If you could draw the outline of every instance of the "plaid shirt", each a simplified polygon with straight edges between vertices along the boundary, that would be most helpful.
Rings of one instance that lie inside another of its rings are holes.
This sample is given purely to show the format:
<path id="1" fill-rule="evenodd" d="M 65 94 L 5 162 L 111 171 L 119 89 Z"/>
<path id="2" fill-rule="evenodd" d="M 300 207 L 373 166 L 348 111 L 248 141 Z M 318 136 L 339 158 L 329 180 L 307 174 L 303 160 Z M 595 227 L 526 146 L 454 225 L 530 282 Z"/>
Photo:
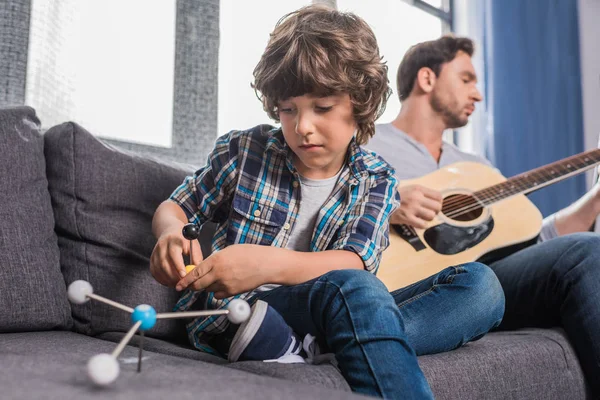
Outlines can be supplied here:
<path id="1" fill-rule="evenodd" d="M 300 208 L 300 178 L 292 162 L 292 152 L 284 140 L 282 131 L 267 125 L 261 125 L 246 131 L 234 131 L 218 138 L 205 166 L 189 177 L 175 190 L 169 199 L 180 205 L 190 221 L 201 225 L 210 220 L 216 222 L 217 228 L 212 241 L 213 252 L 234 244 L 250 243 L 269 246 L 286 247 Z M 331 194 L 319 212 L 310 246 L 312 251 L 347 250 L 354 252 L 361 257 L 367 270 L 376 273 L 383 250 L 388 246 L 389 215 L 399 204 L 393 168 L 379 157 L 362 149 L 353 138 L 348 149 L 347 161 Z M 202 291 L 185 291 L 175 308 L 180 311 L 194 309 L 217 309 L 226 307 L 233 298 L 247 299 L 258 292 L 272 289 L 277 285 L 267 284 L 252 291 L 224 299 L 215 299 L 213 293 Z M 223 315 L 197 318 L 187 325 L 190 341 L 199 349 L 211 351 L 203 344 L 211 335 L 223 332 L 228 326 L 228 319 Z"/>

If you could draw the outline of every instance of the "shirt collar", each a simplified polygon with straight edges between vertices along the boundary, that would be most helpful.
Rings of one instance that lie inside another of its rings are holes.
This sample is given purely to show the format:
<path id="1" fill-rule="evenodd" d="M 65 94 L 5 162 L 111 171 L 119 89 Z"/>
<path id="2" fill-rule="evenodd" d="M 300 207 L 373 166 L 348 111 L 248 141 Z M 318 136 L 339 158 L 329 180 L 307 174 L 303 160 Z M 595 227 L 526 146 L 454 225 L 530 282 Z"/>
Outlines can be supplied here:
<path id="1" fill-rule="evenodd" d="M 388 123 L 396 133 L 401 136 L 401 138 L 416 148 L 419 152 L 435 161 L 424 144 L 418 141 L 408 134 L 391 123 Z M 443 156 L 444 158 L 444 153 L 447 153 L 448 148 L 449 144 L 444 140 L 442 140 L 441 150 L 440 157 L 440 162 Z"/>

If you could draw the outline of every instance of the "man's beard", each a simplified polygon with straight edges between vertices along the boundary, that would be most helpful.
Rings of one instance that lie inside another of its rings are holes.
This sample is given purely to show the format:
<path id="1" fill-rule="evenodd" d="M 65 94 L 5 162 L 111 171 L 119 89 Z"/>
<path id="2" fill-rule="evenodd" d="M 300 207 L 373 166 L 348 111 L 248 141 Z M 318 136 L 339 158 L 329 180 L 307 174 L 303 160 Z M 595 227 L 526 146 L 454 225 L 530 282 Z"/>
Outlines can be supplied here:
<path id="1" fill-rule="evenodd" d="M 434 92 L 432 94 L 431 100 L 430 102 L 433 109 L 442 116 L 447 129 L 452 129 L 459 128 L 465 126 L 468 122 L 468 117 L 463 119 L 461 117 L 462 112 L 454 112 L 452 107 L 448 104 L 444 104 L 443 100 Z"/>

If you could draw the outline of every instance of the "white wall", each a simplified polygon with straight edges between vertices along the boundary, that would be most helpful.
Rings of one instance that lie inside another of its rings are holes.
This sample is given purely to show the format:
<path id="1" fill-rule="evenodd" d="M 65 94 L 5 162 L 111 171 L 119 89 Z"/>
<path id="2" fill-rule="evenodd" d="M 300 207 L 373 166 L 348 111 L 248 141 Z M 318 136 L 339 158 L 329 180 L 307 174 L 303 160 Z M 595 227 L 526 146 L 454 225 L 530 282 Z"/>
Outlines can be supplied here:
<path id="1" fill-rule="evenodd" d="M 397 71 L 400 63 L 406 51 L 412 46 L 418 43 L 439 38 L 442 33 L 442 23 L 440 19 L 421 10 L 404 1 L 392 0 L 379 0 L 372 2 L 361 0 L 337 0 L 338 10 L 346 12 L 353 12 L 365 20 L 375 34 L 383 60 L 387 63 L 389 84 L 393 92 L 389 99 L 385 111 L 375 123 L 389 123 L 397 116 L 400 109 L 400 103 L 397 92 Z"/>
<path id="2" fill-rule="evenodd" d="M 258 0 L 252 1 L 220 0 L 220 33 L 218 83 L 218 126 L 217 137 L 232 130 L 247 129 L 260 124 L 278 125 L 267 116 L 251 85 L 254 79 L 253 71 L 266 47 L 270 35 L 279 19 L 288 13 L 310 4 L 311 0 Z"/>
<path id="3" fill-rule="evenodd" d="M 600 0 L 578 0 L 579 14 L 581 66 L 584 128 L 584 145 L 586 150 L 597 147 L 600 133 L 600 26 Z M 588 174 L 588 185 L 591 185 L 591 174 Z"/>

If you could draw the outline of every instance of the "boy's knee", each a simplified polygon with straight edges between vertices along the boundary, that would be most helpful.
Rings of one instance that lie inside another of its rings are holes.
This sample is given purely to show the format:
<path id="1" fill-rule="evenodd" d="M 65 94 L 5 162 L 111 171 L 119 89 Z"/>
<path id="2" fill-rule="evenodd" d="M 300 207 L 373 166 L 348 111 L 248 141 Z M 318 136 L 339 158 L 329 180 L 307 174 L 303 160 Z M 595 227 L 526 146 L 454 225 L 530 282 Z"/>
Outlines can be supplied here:
<path id="1" fill-rule="evenodd" d="M 330 283 L 340 288 L 369 288 L 385 290 L 387 292 L 385 285 L 373 274 L 365 270 L 351 269 L 347 269 L 343 270 L 337 270 L 331 271 L 323 275 L 319 280 Z"/>
<path id="2" fill-rule="evenodd" d="M 398 309 L 397 308 L 393 298 L 383 283 L 376 276 L 369 272 L 364 270 L 337 270 L 326 273 L 318 279 L 319 284 L 326 286 L 325 292 L 332 296 L 339 296 L 344 299 L 346 306 L 353 308 L 355 307 L 366 308 L 366 304 L 375 304 L 384 308 L 387 306 Z"/>
<path id="3" fill-rule="evenodd" d="M 471 314 L 476 315 L 489 320 L 492 325 L 497 326 L 504 315 L 505 305 L 505 298 L 503 289 L 495 273 L 487 266 L 480 263 L 474 262 L 462 265 L 465 272 L 470 275 L 468 299 L 465 300 L 464 306 L 471 309 Z"/>

